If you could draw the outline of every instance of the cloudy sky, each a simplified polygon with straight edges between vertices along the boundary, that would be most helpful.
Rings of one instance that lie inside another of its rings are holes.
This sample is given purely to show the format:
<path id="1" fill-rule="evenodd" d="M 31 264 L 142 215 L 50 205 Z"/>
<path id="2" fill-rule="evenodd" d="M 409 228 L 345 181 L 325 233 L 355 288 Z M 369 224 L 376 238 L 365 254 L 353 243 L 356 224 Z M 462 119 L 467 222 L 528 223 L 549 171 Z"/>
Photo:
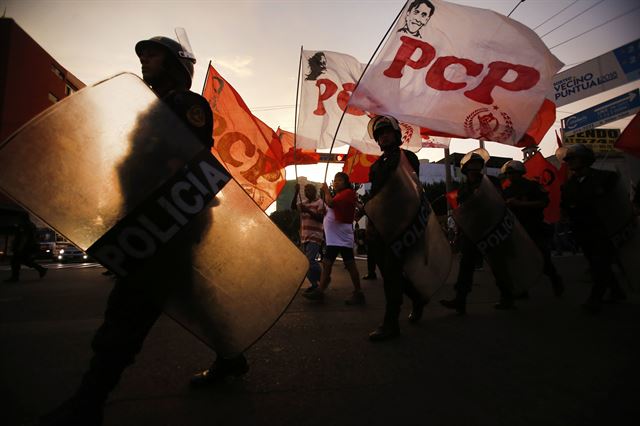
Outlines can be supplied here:
<path id="1" fill-rule="evenodd" d="M 300 47 L 310 50 L 330 50 L 349 54 L 366 63 L 395 17 L 404 4 L 404 0 L 246 0 L 220 1 L 204 0 L 180 1 L 158 0 L 1 0 L 0 10 L 13 19 L 59 62 L 84 82 L 90 84 L 122 71 L 129 71 L 139 74 L 139 64 L 132 48 L 137 41 L 157 35 L 173 36 L 174 27 L 185 27 L 198 60 L 192 89 L 198 93 L 202 90 L 207 64 L 211 60 L 216 68 L 238 91 L 255 114 L 274 128 L 293 130 L 297 73 Z M 510 16 L 535 30 L 555 55 L 568 66 L 573 66 L 640 38 L 640 2 L 633 0 L 525 0 Z M 603 98 L 592 98 L 559 108 L 557 127 L 561 118 L 640 86 L 638 81 L 609 93 Z M 518 4 L 518 0 L 453 0 L 459 4 L 490 9 L 506 15 Z M 519 150 L 488 143 L 489 151 L 494 155 L 521 157 Z M 542 145 L 543 154 L 550 155 L 555 151 L 555 138 L 551 130 Z M 465 152 L 477 146 L 477 142 L 455 141 L 451 150 Z M 420 156 L 436 160 L 442 157 L 442 150 L 426 150 Z M 624 127 L 627 119 L 607 127 Z"/>

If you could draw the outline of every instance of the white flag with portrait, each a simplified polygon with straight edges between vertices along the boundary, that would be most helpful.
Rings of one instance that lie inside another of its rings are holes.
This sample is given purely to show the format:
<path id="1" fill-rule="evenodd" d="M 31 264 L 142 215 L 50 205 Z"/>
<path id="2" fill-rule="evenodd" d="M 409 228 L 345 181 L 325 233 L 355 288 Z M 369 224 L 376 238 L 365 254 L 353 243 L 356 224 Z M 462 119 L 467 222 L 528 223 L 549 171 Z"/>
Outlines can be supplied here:
<path id="1" fill-rule="evenodd" d="M 305 51 L 301 53 L 303 66 L 297 135 L 297 147 L 303 149 L 317 149 L 330 148 L 337 129 L 336 146 L 348 144 L 366 154 L 380 155 L 381 152 L 376 142 L 368 136 L 367 125 L 371 115 L 358 108 L 346 106 L 365 66 L 349 55 L 327 51 Z M 421 149 L 423 143 L 419 127 L 400 122 L 404 141 L 402 147 L 415 152 Z M 449 138 L 436 138 L 438 143 L 448 146 Z M 346 112 L 338 129 L 338 125 L 345 109 Z"/>
<path id="2" fill-rule="evenodd" d="M 535 32 L 518 22 L 493 11 L 454 4 L 439 0 L 410 0 L 406 4 L 389 38 L 365 74 L 352 97 L 349 105 L 380 114 L 392 114 L 399 120 L 417 125 L 435 132 L 466 138 L 481 139 L 514 145 L 522 138 L 552 87 L 552 78 L 563 65 L 548 49 Z"/>

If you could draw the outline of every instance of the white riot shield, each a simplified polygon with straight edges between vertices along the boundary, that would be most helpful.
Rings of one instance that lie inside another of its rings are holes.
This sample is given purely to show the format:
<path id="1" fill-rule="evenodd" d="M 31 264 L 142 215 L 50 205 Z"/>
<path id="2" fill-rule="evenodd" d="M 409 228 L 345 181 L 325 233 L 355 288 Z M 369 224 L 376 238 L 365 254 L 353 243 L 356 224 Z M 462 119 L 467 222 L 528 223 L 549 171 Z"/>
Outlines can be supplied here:
<path id="1" fill-rule="evenodd" d="M 633 290 L 639 290 L 640 284 L 640 232 L 637 218 L 634 214 L 628 191 L 620 178 L 611 190 L 604 193 L 602 197 L 594 201 L 594 207 L 605 229 L 606 234 L 610 239 L 616 250 L 616 256 L 629 286 Z"/>
<path id="2" fill-rule="evenodd" d="M 483 179 L 477 190 L 465 202 L 453 211 L 453 216 L 457 224 L 467 236 L 475 243 L 479 250 L 487 260 L 497 278 L 502 279 L 507 285 L 511 285 L 515 294 L 526 290 L 538 281 L 543 271 L 543 261 L 541 253 L 512 212 L 507 208 L 503 199 L 487 177 L 483 175 Z"/>
<path id="3" fill-rule="evenodd" d="M 437 218 L 423 192 L 417 176 L 405 156 L 402 154 L 398 167 L 382 188 L 365 206 L 366 213 L 383 239 L 391 248 L 395 255 L 403 260 L 403 269 L 405 274 L 423 296 L 430 297 L 445 283 L 450 271 L 452 257 L 451 248 L 445 235 L 438 222 Z"/>
<path id="4" fill-rule="evenodd" d="M 0 189 L 82 249 L 86 250 L 131 285 L 140 285 L 157 301 L 164 303 L 168 313 L 224 356 L 243 352 L 272 326 L 291 301 L 304 278 L 308 265 L 306 258 L 277 228 L 171 110 L 157 98 L 139 78 L 131 74 L 121 74 L 68 97 L 33 119 L 0 146 Z"/>

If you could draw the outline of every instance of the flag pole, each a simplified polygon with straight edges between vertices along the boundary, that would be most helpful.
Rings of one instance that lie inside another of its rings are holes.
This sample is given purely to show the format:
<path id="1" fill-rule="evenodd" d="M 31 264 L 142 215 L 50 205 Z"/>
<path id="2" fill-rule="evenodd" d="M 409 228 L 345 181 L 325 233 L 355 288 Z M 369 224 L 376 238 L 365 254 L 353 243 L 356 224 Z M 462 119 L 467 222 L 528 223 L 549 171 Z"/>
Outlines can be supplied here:
<path id="1" fill-rule="evenodd" d="M 201 93 L 201 95 L 204 95 L 204 92 L 208 78 L 210 67 L 211 69 L 211 59 L 208 64 L 206 73 L 204 81 L 203 86 Z"/>
<path id="2" fill-rule="evenodd" d="M 397 15 L 374 51 L 371 57 L 366 65 L 353 90 L 352 95 L 357 89 L 362 78 L 366 72 L 373 59 L 377 53 L 383 43 L 388 36 L 391 30 L 395 25 L 399 18 L 407 3 L 406 1 L 405 4 L 400 10 Z M 338 123 L 336 130 L 333 137 L 332 143 L 330 148 L 329 155 L 332 152 L 338 132 L 344 117 L 349 106 L 349 103 L 347 103 Z M 328 162 L 325 169 L 324 181 L 326 182 L 326 179 L 328 171 Z"/>
<path id="3" fill-rule="evenodd" d="M 293 152 L 294 172 L 295 176 L 296 184 L 298 184 L 298 177 L 296 157 L 297 143 L 297 128 L 298 108 L 300 85 L 301 68 L 303 49 L 303 45 L 301 45 L 299 59 L 299 63 L 297 80 L 296 91 L 296 98 L 294 112 L 294 137 Z M 298 196 L 301 203 L 302 201 L 300 191 L 298 191 Z"/>

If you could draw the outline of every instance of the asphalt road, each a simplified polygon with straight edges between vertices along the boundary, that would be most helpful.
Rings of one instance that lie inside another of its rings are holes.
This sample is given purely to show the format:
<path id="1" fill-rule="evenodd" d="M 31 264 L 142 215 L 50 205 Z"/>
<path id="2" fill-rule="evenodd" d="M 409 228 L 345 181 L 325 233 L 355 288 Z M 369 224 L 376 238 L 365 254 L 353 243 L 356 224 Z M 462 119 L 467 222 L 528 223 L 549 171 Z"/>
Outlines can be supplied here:
<path id="1" fill-rule="evenodd" d="M 203 390 L 189 390 L 189 375 L 208 366 L 215 354 L 166 316 L 154 326 L 136 363 L 127 372 L 106 405 L 106 426 L 150 425 L 500 425 L 635 425 L 640 417 L 640 298 L 632 293 L 627 302 L 609 306 L 597 317 L 582 313 L 578 306 L 586 298 L 590 285 L 584 260 L 579 256 L 554 257 L 568 289 L 562 299 L 555 299 L 546 278 L 530 291 L 530 300 L 519 302 L 517 311 L 497 311 L 492 308 L 498 294 L 488 269 L 478 271 L 466 318 L 456 316 L 439 305 L 436 300 L 453 295 L 454 270 L 447 284 L 434 297 L 419 325 L 410 325 L 406 319 L 411 304 L 405 303 L 401 322 L 402 336 L 392 342 L 370 343 L 366 336 L 382 319 L 384 303 L 381 280 L 363 282 L 367 306 L 349 307 L 342 303 L 351 290 L 347 272 L 337 265 L 326 302 L 314 305 L 298 295 L 280 321 L 246 353 L 252 367 L 246 377 Z M 33 270 L 23 271 L 23 280 L 18 284 L 0 283 L 0 425 L 30 425 L 40 416 L 72 394 L 90 357 L 89 343 L 99 324 L 112 283 L 100 267 L 77 268 L 52 269 L 42 281 Z M 8 267 L 0 267 L 0 280 L 9 276 Z"/>

